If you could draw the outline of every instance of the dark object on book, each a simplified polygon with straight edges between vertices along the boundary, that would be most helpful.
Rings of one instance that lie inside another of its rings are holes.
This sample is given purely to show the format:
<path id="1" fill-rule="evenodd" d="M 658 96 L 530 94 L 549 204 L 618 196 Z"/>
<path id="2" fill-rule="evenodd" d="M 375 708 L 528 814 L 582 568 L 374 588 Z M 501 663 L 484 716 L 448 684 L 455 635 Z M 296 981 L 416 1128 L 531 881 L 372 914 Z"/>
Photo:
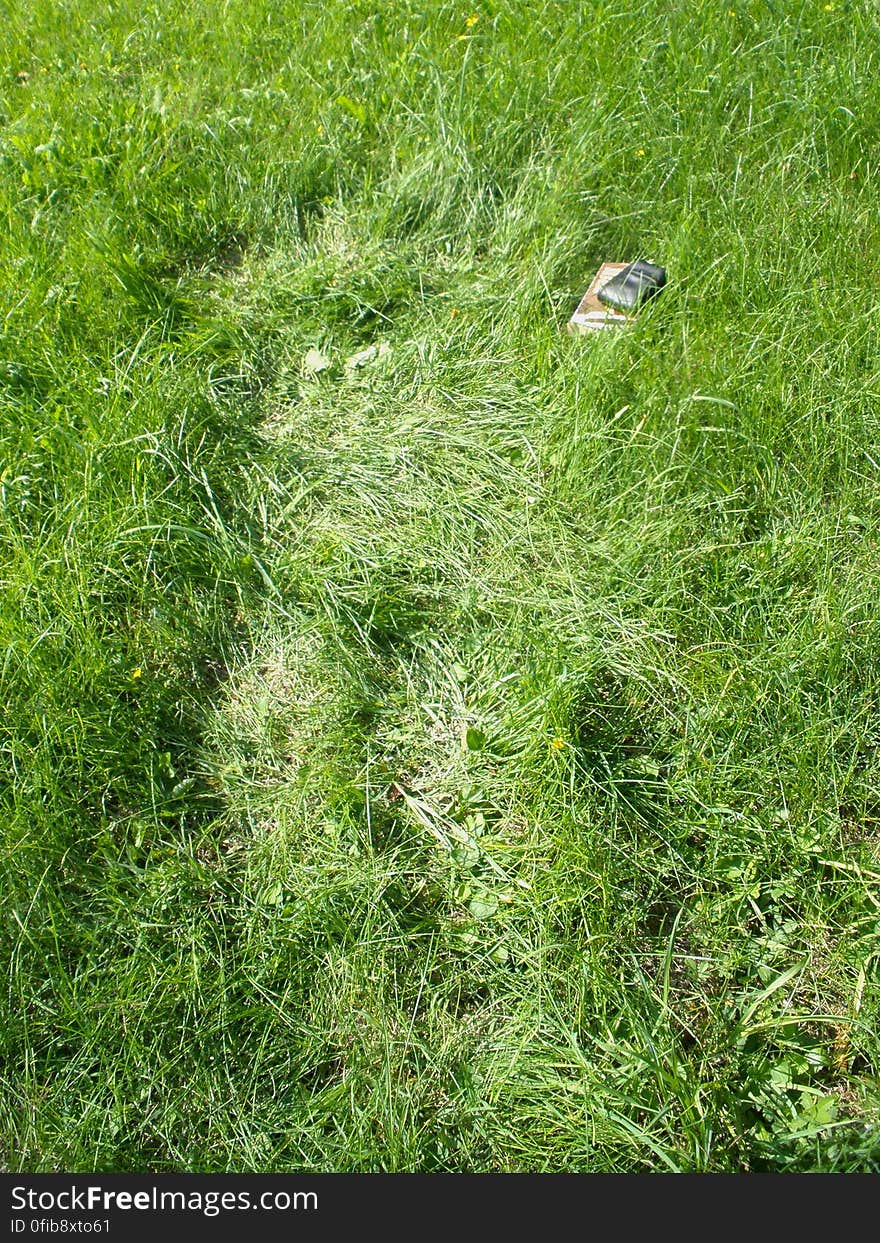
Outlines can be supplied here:
<path id="1" fill-rule="evenodd" d="M 601 288 L 597 296 L 602 303 L 622 312 L 634 311 L 648 298 L 660 290 L 666 282 L 666 272 L 662 267 L 639 260 L 628 265 Z"/>

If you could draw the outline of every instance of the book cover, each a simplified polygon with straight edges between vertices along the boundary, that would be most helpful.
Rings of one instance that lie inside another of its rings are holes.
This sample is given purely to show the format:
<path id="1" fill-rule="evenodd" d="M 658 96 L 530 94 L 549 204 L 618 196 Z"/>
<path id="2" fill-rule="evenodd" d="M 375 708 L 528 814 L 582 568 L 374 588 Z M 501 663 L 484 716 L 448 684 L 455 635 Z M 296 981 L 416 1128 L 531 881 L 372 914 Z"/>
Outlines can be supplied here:
<path id="1" fill-rule="evenodd" d="M 598 292 L 608 280 L 627 266 L 625 262 L 605 262 L 600 267 L 568 323 L 567 329 L 570 334 L 580 334 L 622 326 L 629 322 L 632 317 L 603 305 L 598 298 Z"/>

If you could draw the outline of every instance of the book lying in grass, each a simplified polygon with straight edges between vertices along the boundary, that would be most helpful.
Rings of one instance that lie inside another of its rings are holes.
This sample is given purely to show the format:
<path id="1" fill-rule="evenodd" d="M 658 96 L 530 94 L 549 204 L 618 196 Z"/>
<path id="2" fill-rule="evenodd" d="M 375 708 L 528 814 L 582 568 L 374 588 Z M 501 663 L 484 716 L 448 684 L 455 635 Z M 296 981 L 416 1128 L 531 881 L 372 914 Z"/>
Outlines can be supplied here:
<path id="1" fill-rule="evenodd" d="M 605 262 L 600 267 L 568 323 L 567 330 L 570 334 L 580 334 L 626 325 L 633 317 L 613 309 L 603 304 L 598 297 L 599 290 L 618 273 L 628 266 L 624 262 Z"/>

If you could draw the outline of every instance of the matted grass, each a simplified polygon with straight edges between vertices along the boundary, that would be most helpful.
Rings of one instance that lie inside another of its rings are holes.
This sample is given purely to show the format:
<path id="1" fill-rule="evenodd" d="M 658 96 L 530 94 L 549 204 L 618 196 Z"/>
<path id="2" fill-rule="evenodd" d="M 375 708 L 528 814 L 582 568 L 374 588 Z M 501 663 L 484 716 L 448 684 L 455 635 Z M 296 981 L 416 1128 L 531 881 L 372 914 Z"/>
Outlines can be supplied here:
<path id="1" fill-rule="evenodd" d="M 3 818 L 2 1158 L 8 1168 L 38 1170 L 875 1170 L 880 1168 L 880 764 L 878 566 L 880 243 L 878 36 L 875 5 L 474 3 L 162 3 L 7 3 L 0 83 Z M 602 258 L 662 261 L 671 283 L 630 332 L 572 340 L 561 329 Z M 309 349 L 331 364 L 317 373 L 302 366 Z"/>

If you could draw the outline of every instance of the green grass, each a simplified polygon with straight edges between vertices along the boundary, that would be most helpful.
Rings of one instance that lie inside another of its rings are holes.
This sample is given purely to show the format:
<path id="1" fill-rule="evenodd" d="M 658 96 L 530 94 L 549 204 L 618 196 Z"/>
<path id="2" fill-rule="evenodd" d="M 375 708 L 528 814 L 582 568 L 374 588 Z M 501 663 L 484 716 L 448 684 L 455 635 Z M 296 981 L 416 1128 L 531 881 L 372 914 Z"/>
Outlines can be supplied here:
<path id="1" fill-rule="evenodd" d="M 6 0 L 0 77 L 0 450 L 3 989 L 0 1029 L 0 1161 L 24 1170 L 880 1170 L 880 488 L 879 35 L 872 3 L 568 3 L 243 0 L 153 4 Z M 630 332 L 571 340 L 561 328 L 600 260 L 641 256 L 666 264 L 671 284 Z M 310 348 L 331 362 L 317 374 L 302 367 Z"/>

